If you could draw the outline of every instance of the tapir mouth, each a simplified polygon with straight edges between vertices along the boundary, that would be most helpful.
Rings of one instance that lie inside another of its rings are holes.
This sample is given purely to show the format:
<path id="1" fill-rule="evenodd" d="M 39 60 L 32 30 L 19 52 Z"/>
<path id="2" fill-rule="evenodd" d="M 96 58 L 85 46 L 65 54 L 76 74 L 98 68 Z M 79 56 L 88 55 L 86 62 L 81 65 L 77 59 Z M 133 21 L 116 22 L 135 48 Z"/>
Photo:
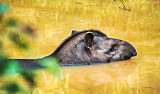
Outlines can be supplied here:
<path id="1" fill-rule="evenodd" d="M 120 60 L 127 60 L 131 58 L 131 56 L 121 56 Z"/>
<path id="2" fill-rule="evenodd" d="M 123 59 L 126 60 L 127 60 L 131 58 L 131 57 L 128 56 Z"/>

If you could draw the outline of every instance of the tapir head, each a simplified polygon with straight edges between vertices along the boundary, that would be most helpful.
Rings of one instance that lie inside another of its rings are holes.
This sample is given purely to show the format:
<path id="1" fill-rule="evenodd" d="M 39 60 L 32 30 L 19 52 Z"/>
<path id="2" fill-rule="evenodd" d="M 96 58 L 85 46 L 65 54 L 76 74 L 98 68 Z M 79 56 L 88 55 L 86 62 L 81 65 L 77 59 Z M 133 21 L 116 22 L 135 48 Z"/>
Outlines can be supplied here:
<path id="1" fill-rule="evenodd" d="M 100 34 L 101 35 L 96 34 L 93 32 L 91 31 L 93 30 L 88 30 L 87 32 L 86 30 L 84 37 L 82 37 L 83 39 L 83 41 L 80 41 L 85 43 L 79 43 L 78 42 L 77 46 L 82 46 L 82 44 L 85 46 L 82 48 L 81 49 L 85 48 L 85 51 L 90 55 L 88 56 L 94 60 L 92 60 L 90 61 L 97 62 L 110 62 L 114 61 L 125 60 L 129 59 L 133 56 L 136 56 L 137 54 L 137 53 L 134 47 L 129 43 L 125 41 L 117 39 L 112 38 L 108 38 L 106 35 Z M 72 35 L 77 34 L 75 33 L 79 33 L 75 30 L 72 30 Z"/>

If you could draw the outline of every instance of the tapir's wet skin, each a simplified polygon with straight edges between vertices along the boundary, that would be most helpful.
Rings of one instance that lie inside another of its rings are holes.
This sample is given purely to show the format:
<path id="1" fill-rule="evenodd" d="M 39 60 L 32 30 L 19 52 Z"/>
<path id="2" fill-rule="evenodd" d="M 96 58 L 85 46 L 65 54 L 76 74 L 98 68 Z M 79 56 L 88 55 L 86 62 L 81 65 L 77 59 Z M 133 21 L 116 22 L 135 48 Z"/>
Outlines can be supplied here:
<path id="1" fill-rule="evenodd" d="M 77 64 L 78 65 L 90 65 L 98 63 L 111 62 L 125 60 L 131 59 L 130 58 L 137 55 L 137 53 L 134 47 L 129 43 L 119 39 L 110 38 L 106 35 L 98 30 L 94 30 L 92 29 L 90 30 L 86 30 L 79 32 L 75 30 L 72 31 L 72 35 L 67 38 L 52 54 L 47 57 L 51 57 L 49 58 L 56 57 L 60 62 L 60 64 L 69 65 Z"/>
<path id="2" fill-rule="evenodd" d="M 35 70 L 44 69 L 44 67 L 43 67 L 38 63 L 40 63 L 38 59 L 37 60 L 33 59 L 35 60 L 29 59 L 25 60 L 27 59 L 17 59 L 18 63 L 19 61 L 20 66 L 26 70 L 26 71 L 29 70 Z M 73 62 L 68 64 L 67 63 L 65 64 L 59 64 L 59 65 L 61 68 L 66 67 L 82 67 L 87 66 L 85 67 L 90 66 L 100 65 L 104 66 L 102 65 L 113 63 L 114 64 L 118 62 L 120 63 L 121 62 L 129 62 L 127 61 L 132 62 L 131 60 L 119 60 L 119 61 L 105 62 L 101 63 L 103 62 L 99 63 L 83 63 L 79 64 L 81 63 L 77 64 Z M 12 59 L 15 60 L 16 60 L 16 59 Z M 55 62 L 50 62 L 53 63 Z"/>
<path id="3" fill-rule="evenodd" d="M 105 64 L 114 63 L 121 61 L 125 61 L 131 58 L 126 57 L 128 58 L 124 60 L 114 61 L 105 62 L 97 63 L 99 62 L 87 63 L 79 63 L 77 64 L 73 62 L 71 62 L 64 64 L 60 64 L 61 67 L 75 67 L 88 66 L 101 65 Z"/>
<path id="4" fill-rule="evenodd" d="M 92 64 L 87 63 L 83 64 L 84 63 L 80 64 L 75 64 L 74 62 L 67 64 L 60 64 L 61 67 L 79 67 L 88 66 L 101 65 L 113 63 L 121 62 L 125 61 L 124 62 L 128 61 L 132 62 L 132 60 L 127 60 L 129 59 L 131 58 L 129 58 L 125 60 L 114 61 L 110 62 L 105 62 L 101 63 L 103 62 L 99 63 L 90 63 Z"/>

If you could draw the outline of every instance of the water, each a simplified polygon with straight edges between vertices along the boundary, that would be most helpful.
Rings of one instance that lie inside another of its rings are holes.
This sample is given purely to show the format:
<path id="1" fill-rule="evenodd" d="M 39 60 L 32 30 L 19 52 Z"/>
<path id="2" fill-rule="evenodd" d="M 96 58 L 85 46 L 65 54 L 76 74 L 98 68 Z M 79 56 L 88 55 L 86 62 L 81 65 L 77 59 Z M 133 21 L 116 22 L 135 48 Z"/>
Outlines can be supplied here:
<path id="1" fill-rule="evenodd" d="M 111 1 L 81 0 L 64 0 L 60 1 L 42 0 L 30 0 L 30 2 L 26 0 L 12 0 L 11 5 L 11 9 L 5 17 L 15 17 L 21 21 L 26 23 L 31 24 L 36 31 L 36 37 L 31 39 L 32 50 L 25 52 L 26 51 L 21 51 L 10 43 L 6 41 L 3 50 L 12 58 L 38 58 L 46 56 L 52 53 L 64 39 L 71 35 L 71 30 L 74 29 L 78 30 L 93 29 L 97 29 L 105 33 L 108 37 L 115 38 L 127 41 L 133 45 L 136 48 L 138 55 L 130 60 L 113 63 L 99 65 L 76 67 L 70 67 L 62 68 L 64 79 L 59 82 L 53 79 L 54 77 L 50 74 L 42 70 L 41 70 L 36 73 L 42 73 L 38 79 L 44 82 L 38 82 L 36 89 L 40 92 L 51 93 L 49 92 L 61 93 L 65 92 L 71 94 L 159 94 L 160 92 L 160 38 L 160 1 L 140 0 L 124 1 L 126 7 L 130 8 L 130 12 L 117 7 L 122 7 L 122 4 L 118 1 Z"/>

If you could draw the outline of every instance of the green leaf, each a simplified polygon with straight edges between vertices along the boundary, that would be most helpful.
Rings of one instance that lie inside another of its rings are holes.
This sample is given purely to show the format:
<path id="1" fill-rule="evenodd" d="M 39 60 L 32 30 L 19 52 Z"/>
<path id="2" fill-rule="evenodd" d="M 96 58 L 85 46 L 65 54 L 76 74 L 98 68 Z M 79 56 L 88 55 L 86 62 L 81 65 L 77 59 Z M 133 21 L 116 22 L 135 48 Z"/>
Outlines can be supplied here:
<path id="1" fill-rule="evenodd" d="M 0 51 L 2 48 L 2 42 L 0 40 Z"/>
<path id="2" fill-rule="evenodd" d="M 17 24 L 17 20 L 12 18 L 11 18 L 6 22 L 6 26 L 15 27 Z"/>
<path id="3" fill-rule="evenodd" d="M 27 42 L 23 40 L 25 39 L 21 39 L 19 34 L 12 32 L 10 32 L 9 35 L 10 40 L 20 48 L 25 49 L 25 50 L 29 49 L 29 47 L 28 43 L 25 43 Z"/>
<path id="4" fill-rule="evenodd" d="M 9 94 L 14 94 L 19 91 L 21 90 L 19 86 L 15 83 L 9 83 L 4 86 L 3 87 L 4 90 Z"/>
<path id="5" fill-rule="evenodd" d="M 0 13 L 3 13 L 7 11 L 8 10 L 8 6 L 4 4 L 0 4 Z"/>
<path id="6" fill-rule="evenodd" d="M 0 76 L 3 76 L 5 74 L 5 70 L 7 66 L 8 60 L 1 52 L 0 54 Z"/>
<path id="7" fill-rule="evenodd" d="M 5 84 L 4 84 L 1 89 L 3 89 L 6 93 L 4 94 L 29 94 L 24 87 L 23 89 L 22 86 L 14 82 L 9 82 Z"/>
<path id="8" fill-rule="evenodd" d="M 60 65 L 59 67 L 58 61 L 54 58 L 47 58 L 40 60 L 40 65 L 44 67 L 48 70 L 52 72 L 53 72 L 56 77 L 61 78 L 62 75 Z"/>
<path id="9" fill-rule="evenodd" d="M 5 70 L 5 74 L 8 75 L 14 75 L 20 72 L 20 68 L 17 62 L 12 60 L 10 61 L 9 61 Z"/>
<path id="10" fill-rule="evenodd" d="M 22 71 L 21 74 L 23 77 L 30 85 L 32 88 L 35 84 L 35 81 L 34 80 L 35 74 L 31 71 Z"/>

